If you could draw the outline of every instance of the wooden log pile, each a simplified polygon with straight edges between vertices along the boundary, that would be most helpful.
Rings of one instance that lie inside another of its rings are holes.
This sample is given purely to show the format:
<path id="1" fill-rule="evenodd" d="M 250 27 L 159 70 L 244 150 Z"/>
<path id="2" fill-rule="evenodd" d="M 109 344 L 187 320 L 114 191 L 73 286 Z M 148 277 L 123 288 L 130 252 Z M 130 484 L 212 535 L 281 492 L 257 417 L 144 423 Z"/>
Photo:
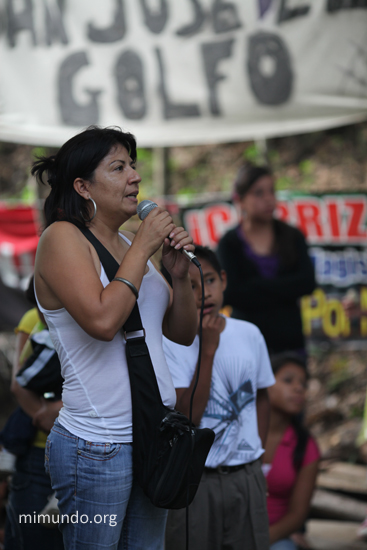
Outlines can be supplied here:
<path id="1" fill-rule="evenodd" d="M 367 513 L 367 466 L 342 462 L 324 461 L 321 465 L 317 481 L 317 487 L 313 496 L 310 515 L 312 519 L 307 522 L 307 534 L 312 550 L 367 550 L 367 542 L 358 539 L 357 534 L 360 525 L 366 517 Z"/>
<path id="2" fill-rule="evenodd" d="M 309 364 L 310 376 L 306 422 L 311 432 L 317 440 L 322 457 L 316 488 L 313 496 L 310 517 L 306 527 L 311 548 L 315 550 L 367 550 L 367 542 L 358 538 L 357 533 L 367 514 L 367 454 L 363 452 L 367 444 L 361 447 L 358 437 L 361 432 L 366 395 L 367 379 L 367 352 L 363 350 L 328 349 L 325 353 L 315 351 L 311 356 Z"/>

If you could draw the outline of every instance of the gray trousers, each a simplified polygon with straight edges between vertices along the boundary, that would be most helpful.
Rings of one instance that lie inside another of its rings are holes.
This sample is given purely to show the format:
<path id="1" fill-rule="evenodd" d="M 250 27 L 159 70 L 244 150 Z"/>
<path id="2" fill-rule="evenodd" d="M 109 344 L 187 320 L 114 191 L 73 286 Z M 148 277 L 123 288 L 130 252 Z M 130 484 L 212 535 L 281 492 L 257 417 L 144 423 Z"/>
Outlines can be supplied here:
<path id="1" fill-rule="evenodd" d="M 189 532 L 190 550 L 269 550 L 269 537 L 268 518 L 266 504 L 266 483 L 261 468 L 261 460 L 257 460 L 238 471 L 225 474 L 214 471 L 205 470 L 197 493 L 189 509 Z M 185 550 L 186 540 L 185 534 L 186 524 L 186 509 L 169 511 L 166 532 L 166 550 Z"/>

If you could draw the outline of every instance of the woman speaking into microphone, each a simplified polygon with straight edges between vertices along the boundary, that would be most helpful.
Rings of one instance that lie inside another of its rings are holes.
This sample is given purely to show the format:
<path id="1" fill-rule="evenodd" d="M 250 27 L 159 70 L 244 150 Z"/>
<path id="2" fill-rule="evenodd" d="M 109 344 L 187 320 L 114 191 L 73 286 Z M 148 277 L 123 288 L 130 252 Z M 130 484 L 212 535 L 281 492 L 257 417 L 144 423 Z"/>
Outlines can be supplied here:
<path id="1" fill-rule="evenodd" d="M 63 406 L 48 439 L 45 464 L 59 503 L 62 530 L 66 550 L 120 548 L 155 550 L 163 548 L 166 511 L 153 506 L 134 480 L 132 464 L 132 413 L 130 387 L 123 338 L 120 330 L 128 318 L 137 298 L 148 345 L 163 402 L 170 407 L 175 406 L 175 392 L 162 349 L 162 334 L 180 344 L 191 345 L 196 333 L 197 314 L 188 274 L 189 261 L 180 250 L 194 251 L 192 240 L 183 228 L 175 226 L 168 212 L 156 207 L 145 217 L 135 236 L 119 228 L 137 212 L 139 186 L 141 179 L 136 170 L 136 142 L 133 136 L 116 128 L 90 127 L 65 143 L 55 156 L 40 158 L 33 164 L 32 173 L 42 183 L 46 178 L 52 189 L 45 203 L 46 226 L 38 246 L 35 269 L 35 288 L 39 306 L 46 319 L 52 339 L 59 356 L 64 380 L 62 399 Z M 87 227 L 119 263 L 115 281 L 109 282 L 95 249 L 81 232 Z M 173 291 L 149 259 L 163 243 L 162 262 L 172 277 Z"/>

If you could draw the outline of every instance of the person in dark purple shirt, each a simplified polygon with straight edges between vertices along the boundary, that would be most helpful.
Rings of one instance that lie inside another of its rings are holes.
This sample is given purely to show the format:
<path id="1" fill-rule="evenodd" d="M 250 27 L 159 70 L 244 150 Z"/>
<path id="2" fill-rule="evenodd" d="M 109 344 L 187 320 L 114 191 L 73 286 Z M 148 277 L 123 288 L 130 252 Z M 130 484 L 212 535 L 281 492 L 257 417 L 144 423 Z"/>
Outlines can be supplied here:
<path id="1" fill-rule="evenodd" d="M 273 175 L 268 168 L 246 164 L 240 169 L 234 184 L 234 201 L 238 203 L 242 214 L 240 224 L 226 233 L 219 242 L 218 255 L 222 266 L 228 277 L 228 285 L 224 295 L 224 304 L 232 307 L 232 317 L 252 322 L 259 327 L 265 339 L 270 354 L 291 350 L 305 353 L 305 346 L 299 301 L 302 296 L 312 293 L 316 285 L 313 265 L 308 253 L 307 243 L 302 233 L 297 229 L 273 217 L 276 205 Z"/>

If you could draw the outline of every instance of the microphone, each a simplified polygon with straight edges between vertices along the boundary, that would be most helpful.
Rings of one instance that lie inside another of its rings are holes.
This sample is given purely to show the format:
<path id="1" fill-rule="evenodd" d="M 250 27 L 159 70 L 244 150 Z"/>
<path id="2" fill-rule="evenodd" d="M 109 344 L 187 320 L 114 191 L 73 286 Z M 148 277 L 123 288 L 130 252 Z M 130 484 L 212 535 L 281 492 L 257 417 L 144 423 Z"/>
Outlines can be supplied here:
<path id="1" fill-rule="evenodd" d="M 143 221 L 152 210 L 159 206 L 156 203 L 150 200 L 144 200 L 138 204 L 137 208 L 137 212 L 139 219 Z M 181 248 L 180 251 L 182 253 L 192 262 L 198 267 L 201 265 L 195 255 L 191 252 Z"/>

